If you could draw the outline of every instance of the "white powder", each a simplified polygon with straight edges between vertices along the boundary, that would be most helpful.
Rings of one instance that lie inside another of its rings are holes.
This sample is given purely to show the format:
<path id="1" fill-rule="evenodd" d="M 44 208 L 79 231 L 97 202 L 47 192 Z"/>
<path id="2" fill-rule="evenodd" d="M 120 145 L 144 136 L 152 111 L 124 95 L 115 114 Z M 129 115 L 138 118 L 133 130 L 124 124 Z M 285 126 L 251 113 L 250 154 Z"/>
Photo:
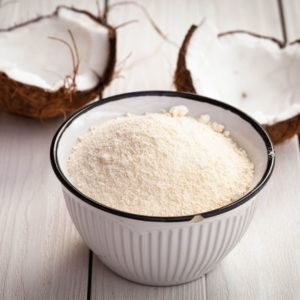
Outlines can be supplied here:
<path id="1" fill-rule="evenodd" d="M 166 114 L 155 113 L 142 115 L 130 115 L 107 121 L 92 129 L 81 137 L 73 148 L 68 163 L 68 169 L 71 180 L 76 187 L 85 194 L 104 205 L 128 212 L 153 216 L 177 216 L 198 213 L 218 208 L 230 203 L 246 193 L 249 189 L 253 179 L 254 167 L 247 156 L 246 152 L 237 145 L 231 138 L 228 131 L 224 131 L 224 126 L 210 121 L 209 115 L 203 115 L 198 120 L 185 116 L 188 112 L 186 107 L 179 106 L 173 108 Z"/>

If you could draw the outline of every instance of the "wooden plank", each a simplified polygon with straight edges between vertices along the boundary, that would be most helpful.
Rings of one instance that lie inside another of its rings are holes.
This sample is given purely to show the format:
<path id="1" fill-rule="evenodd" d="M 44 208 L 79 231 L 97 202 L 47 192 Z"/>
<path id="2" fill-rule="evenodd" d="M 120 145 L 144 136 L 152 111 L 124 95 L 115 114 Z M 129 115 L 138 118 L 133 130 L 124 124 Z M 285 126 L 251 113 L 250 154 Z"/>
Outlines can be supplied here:
<path id="1" fill-rule="evenodd" d="M 1 203 L 0 218 L 0 234 L 1 238 L 0 257 L 0 299 L 82 299 L 86 297 L 88 256 L 88 250 L 77 233 L 67 213 L 60 187 L 51 169 L 49 161 L 49 151 L 50 141 L 57 127 L 59 122 L 41 122 L 4 114 L 0 114 L 0 194 Z"/>
<path id="2" fill-rule="evenodd" d="M 0 234 L 1 238 L 0 257 L 0 299 L 85 299 L 87 295 L 88 275 L 88 264 L 89 252 L 72 223 L 67 211 L 59 184 L 52 171 L 49 160 L 49 148 L 51 139 L 62 120 L 50 121 L 43 122 L 1 113 L 0 118 L 0 197 L 1 201 L 0 220 Z M 0 27 L 4 28 L 25 21 L 38 15 L 51 13 L 55 8 L 57 4 L 71 4 L 71 1 L 31 1 L 3 1 L 0 11 Z M 86 1 L 82 1 L 80 6 L 77 1 L 76 6 L 87 7 L 95 10 L 95 3 L 86 5 Z"/>
<path id="3" fill-rule="evenodd" d="M 12 26 L 39 16 L 50 14 L 60 5 L 73 6 L 79 9 L 84 9 L 93 13 L 97 15 L 97 7 L 96 3 L 98 3 L 101 11 L 104 7 L 104 0 L 87 1 L 81 0 L 54 0 L 50 1 L 44 0 L 30 0 L 22 1 L 0 0 L 0 24 L 1 28 L 4 28 Z"/>
<path id="4" fill-rule="evenodd" d="M 288 41 L 291 42 L 297 39 L 300 39 L 300 2 L 296 0 L 286 0 L 281 2 L 283 2 L 283 7 L 284 15 L 286 26 Z"/>
<path id="5" fill-rule="evenodd" d="M 256 30 L 263 34 L 281 37 L 280 24 L 278 20 L 278 8 L 272 1 L 232 1 L 224 5 L 223 1 L 166 1 L 159 2 L 151 1 L 137 1 L 145 6 L 159 28 L 176 45 L 166 42 L 158 35 L 140 10 L 134 7 L 126 6 L 116 8 L 111 11 L 109 18 L 110 24 L 117 25 L 130 20 L 138 20 L 137 24 L 132 24 L 118 30 L 118 58 L 120 74 L 106 91 L 105 96 L 131 91 L 150 89 L 173 89 L 172 79 L 178 52 L 178 48 L 189 26 L 194 23 L 198 24 L 205 17 L 211 20 L 219 26 L 220 30 L 231 30 L 235 29 Z M 181 287 L 159 288 L 140 286 L 120 278 L 107 269 L 96 257 L 93 268 L 92 299 L 206 299 L 205 279 L 199 280 Z M 212 284 L 215 278 L 224 280 L 219 271 L 210 277 L 210 287 L 208 291 L 211 295 L 216 287 Z M 225 290 L 219 289 L 219 293 L 225 296 Z M 129 56 L 126 62 L 119 63 Z M 215 299 L 209 295 L 207 299 Z M 115 2 L 110 0 L 110 4 Z"/>

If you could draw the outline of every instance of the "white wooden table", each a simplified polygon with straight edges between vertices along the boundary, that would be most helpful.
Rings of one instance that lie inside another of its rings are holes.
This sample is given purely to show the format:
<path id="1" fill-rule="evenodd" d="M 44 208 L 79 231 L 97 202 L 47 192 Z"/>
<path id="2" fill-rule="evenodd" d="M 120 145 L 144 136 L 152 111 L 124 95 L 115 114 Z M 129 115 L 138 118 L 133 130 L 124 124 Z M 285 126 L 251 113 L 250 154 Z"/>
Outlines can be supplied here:
<path id="1" fill-rule="evenodd" d="M 162 288 L 141 286 L 122 279 L 106 268 L 88 249 L 75 229 L 67 212 L 59 185 L 51 169 L 49 161 L 49 146 L 51 139 L 61 120 L 43 122 L 1 113 L 0 120 L 0 293 L 0 300 L 25 299 L 188 299 L 263 299 L 300 299 L 300 174 L 299 145 L 296 137 L 284 144 L 276 147 L 277 161 L 273 178 L 261 196 L 261 204 L 245 237 L 217 268 L 202 279 L 182 286 Z M 244 29 L 283 39 L 283 24 L 289 41 L 300 37 L 300 2 L 296 0 L 283 0 L 282 8 L 276 0 L 201 0 L 197 1 L 171 0 L 141 1 L 162 31 L 179 46 L 191 23 L 197 24 L 205 17 L 213 21 L 221 30 Z M 117 25 L 129 20 L 138 20 L 138 22 L 118 29 L 118 67 L 120 75 L 105 92 L 105 96 L 130 91 L 149 89 L 174 89 L 172 82 L 178 47 L 162 40 L 138 8 L 131 6 L 120 6 L 111 11 L 109 18 L 110 24 Z M 59 4 L 71 4 L 71 1 L 19 0 L 7 5 L 4 0 L 0 9 L 0 27 L 3 28 L 39 15 L 49 13 Z M 95 12 L 97 7 L 94 1 L 73 1 L 73 5 Z M 101 8 L 106 4 L 100 0 Z M 109 4 L 116 2 L 109 0 Z M 130 54 L 129 58 L 122 62 Z"/>

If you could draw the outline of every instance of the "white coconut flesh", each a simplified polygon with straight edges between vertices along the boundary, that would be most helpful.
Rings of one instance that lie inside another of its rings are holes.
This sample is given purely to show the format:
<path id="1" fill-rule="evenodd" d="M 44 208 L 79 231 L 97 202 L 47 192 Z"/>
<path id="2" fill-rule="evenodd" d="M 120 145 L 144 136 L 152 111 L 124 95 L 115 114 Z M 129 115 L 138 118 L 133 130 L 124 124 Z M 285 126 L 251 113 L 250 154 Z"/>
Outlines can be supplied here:
<path id="1" fill-rule="evenodd" d="M 50 17 L 46 17 L 39 20 L 14 29 L 10 31 L 0 33 L 0 71 L 5 73 L 10 78 L 28 85 L 36 86 L 51 91 L 55 91 L 65 85 L 65 79 L 73 74 L 74 68 L 70 51 L 66 45 L 59 41 L 48 38 L 50 37 L 58 38 L 65 41 L 74 49 L 70 35 L 67 30 L 70 30 L 75 40 L 78 49 L 79 63 L 79 69 L 75 80 L 77 90 L 83 91 L 95 88 L 106 69 L 109 55 L 109 29 L 103 26 L 84 13 L 77 12 L 66 8 L 60 8 L 57 13 Z"/>
<path id="2" fill-rule="evenodd" d="M 197 93 L 224 101 L 237 107 L 249 114 L 262 124 L 272 125 L 278 122 L 286 120 L 300 113 L 300 45 L 294 44 L 281 50 L 275 42 L 266 39 L 255 37 L 248 34 L 231 34 L 218 37 L 218 30 L 206 21 L 195 30 L 188 45 L 186 56 L 186 65 L 191 74 L 194 87 Z"/>

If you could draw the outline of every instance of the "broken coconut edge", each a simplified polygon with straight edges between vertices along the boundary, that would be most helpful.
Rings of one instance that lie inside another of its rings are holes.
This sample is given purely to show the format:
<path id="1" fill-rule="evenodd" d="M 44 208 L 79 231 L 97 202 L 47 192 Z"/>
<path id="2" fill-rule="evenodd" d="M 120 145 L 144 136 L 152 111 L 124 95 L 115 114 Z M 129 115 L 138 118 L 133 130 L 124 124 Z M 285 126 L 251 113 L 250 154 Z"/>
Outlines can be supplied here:
<path id="1" fill-rule="evenodd" d="M 174 81 L 175 87 L 177 91 L 193 93 L 195 94 L 197 93 L 193 83 L 192 75 L 186 64 L 186 55 L 189 44 L 192 37 L 194 33 L 198 26 L 192 25 L 186 34 L 178 54 L 177 63 L 174 77 Z M 300 133 L 300 114 L 297 115 L 283 121 L 281 121 L 271 125 L 265 124 L 261 124 L 266 130 L 275 144 L 281 143 L 288 139 L 292 138 L 295 135 Z M 237 30 L 238 31 L 233 31 L 221 33 L 218 35 L 219 37 L 228 34 L 233 34 L 238 33 L 249 34 L 256 37 L 270 40 L 274 42 L 281 48 L 285 47 L 281 42 L 273 38 L 264 36 L 257 35 L 250 32 Z M 296 41 L 291 44 L 298 42 Z"/>
<path id="2" fill-rule="evenodd" d="M 38 17 L 29 21 L 14 26 L 1 31 L 7 32 L 41 20 L 45 18 L 49 18 L 58 15 L 60 8 L 71 10 L 74 12 L 84 14 L 102 26 L 108 29 L 109 49 L 109 55 L 106 67 L 102 77 L 97 85 L 91 89 L 83 91 L 75 90 L 71 91 L 64 86 L 55 91 L 48 91 L 39 87 L 22 83 L 8 77 L 5 73 L 0 71 L 0 111 L 3 111 L 33 118 L 44 119 L 59 117 L 77 110 L 101 94 L 104 89 L 111 81 L 113 77 L 116 61 L 116 29 L 102 21 L 101 19 L 96 17 L 89 12 L 71 7 L 63 6 L 58 6 L 52 14 Z"/>

